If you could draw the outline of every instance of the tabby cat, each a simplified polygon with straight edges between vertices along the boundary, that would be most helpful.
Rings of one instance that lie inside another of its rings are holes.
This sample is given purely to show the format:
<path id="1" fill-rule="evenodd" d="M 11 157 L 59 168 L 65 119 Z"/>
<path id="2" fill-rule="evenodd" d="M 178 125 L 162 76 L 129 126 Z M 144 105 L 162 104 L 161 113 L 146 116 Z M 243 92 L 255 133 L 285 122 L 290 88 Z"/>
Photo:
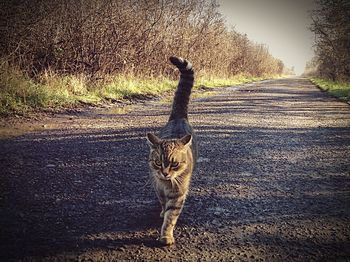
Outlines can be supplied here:
<path id="1" fill-rule="evenodd" d="M 164 245 L 172 245 L 175 241 L 173 235 L 174 228 L 181 212 L 188 192 L 191 176 L 195 166 L 197 155 L 196 139 L 192 128 L 188 121 L 188 117 L 187 113 L 190 96 L 194 81 L 194 72 L 190 62 L 181 58 L 174 57 L 170 57 L 171 63 L 177 67 L 181 73 L 179 83 L 175 94 L 170 117 L 166 125 L 160 131 L 158 136 L 150 133 L 147 134 L 148 143 L 150 147 L 149 164 L 152 178 L 154 179 L 155 190 L 161 205 L 162 210 L 160 215 L 163 219 L 160 240 Z"/>

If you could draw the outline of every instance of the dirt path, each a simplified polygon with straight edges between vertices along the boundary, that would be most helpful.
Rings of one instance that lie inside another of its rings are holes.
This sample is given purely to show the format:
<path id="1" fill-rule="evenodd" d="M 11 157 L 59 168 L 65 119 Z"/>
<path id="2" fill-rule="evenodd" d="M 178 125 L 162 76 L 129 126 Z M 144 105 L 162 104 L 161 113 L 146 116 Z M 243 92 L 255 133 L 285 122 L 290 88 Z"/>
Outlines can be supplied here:
<path id="1" fill-rule="evenodd" d="M 240 87 L 220 90 L 213 96 L 192 101 L 190 118 L 200 139 L 200 162 L 193 178 L 192 188 L 175 233 L 176 247 L 159 247 L 156 240 L 161 223 L 158 204 L 148 180 L 147 158 L 148 150 L 144 137 L 147 132 L 157 130 L 167 119 L 169 106 L 158 102 L 148 102 L 133 107 L 131 112 L 115 114 L 110 110 L 100 110 L 56 121 L 55 129 L 42 130 L 15 138 L 0 141 L 1 174 L 0 179 L 0 257 L 3 262 L 10 259 L 35 260 L 43 259 L 66 260 L 122 261 L 126 260 L 145 261 L 350 261 L 350 106 L 323 93 L 304 78 L 265 81 Z"/>

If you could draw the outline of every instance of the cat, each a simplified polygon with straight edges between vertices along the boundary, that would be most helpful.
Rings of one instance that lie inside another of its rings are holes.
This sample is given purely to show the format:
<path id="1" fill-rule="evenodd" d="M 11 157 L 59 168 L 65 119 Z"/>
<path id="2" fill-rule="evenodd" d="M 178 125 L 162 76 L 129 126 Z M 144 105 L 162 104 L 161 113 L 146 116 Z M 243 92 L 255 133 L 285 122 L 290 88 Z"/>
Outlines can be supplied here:
<path id="1" fill-rule="evenodd" d="M 148 133 L 147 138 L 150 147 L 149 162 L 150 172 L 153 180 L 156 193 L 162 208 L 160 215 L 163 219 L 163 223 L 161 229 L 160 242 L 165 245 L 171 245 L 175 243 L 173 232 L 178 218 L 183 208 L 186 197 L 188 193 L 191 177 L 195 167 L 197 156 L 197 144 L 193 129 L 188 121 L 188 105 L 192 88 L 194 83 L 194 71 L 190 62 L 180 57 L 169 57 L 170 62 L 178 68 L 180 72 L 180 79 L 175 94 L 169 119 L 166 125 L 160 130 L 159 135 Z"/>

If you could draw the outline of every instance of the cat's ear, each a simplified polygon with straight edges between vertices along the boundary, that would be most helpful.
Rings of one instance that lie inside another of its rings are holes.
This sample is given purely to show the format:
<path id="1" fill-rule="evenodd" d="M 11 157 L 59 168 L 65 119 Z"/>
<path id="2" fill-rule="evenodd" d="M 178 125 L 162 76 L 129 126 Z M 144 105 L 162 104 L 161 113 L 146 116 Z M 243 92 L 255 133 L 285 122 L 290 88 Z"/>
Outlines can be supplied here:
<path id="1" fill-rule="evenodd" d="M 159 145 L 160 143 L 161 145 L 162 140 L 155 135 L 151 133 L 147 133 L 147 137 L 148 143 L 150 146 L 151 147 L 155 147 Z"/>
<path id="2" fill-rule="evenodd" d="M 188 134 L 189 135 L 186 135 L 179 139 L 181 143 L 185 146 L 190 146 L 192 143 L 192 135 Z"/>

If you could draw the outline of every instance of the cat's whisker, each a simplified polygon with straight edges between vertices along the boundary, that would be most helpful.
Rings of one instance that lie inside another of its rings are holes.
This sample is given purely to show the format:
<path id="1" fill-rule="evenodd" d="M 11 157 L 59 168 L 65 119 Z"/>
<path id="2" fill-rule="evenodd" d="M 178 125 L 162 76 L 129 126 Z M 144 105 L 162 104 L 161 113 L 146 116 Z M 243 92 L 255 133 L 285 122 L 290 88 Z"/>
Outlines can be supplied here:
<path id="1" fill-rule="evenodd" d="M 174 188 L 174 182 L 176 182 L 172 179 L 170 179 L 171 187 L 172 188 Z"/>
<path id="2" fill-rule="evenodd" d="M 179 190 L 179 184 L 175 176 L 172 180 L 171 178 L 172 183 L 172 187 L 174 188 L 174 184 Z"/>
<path id="3" fill-rule="evenodd" d="M 141 187 L 141 188 L 145 188 L 151 185 L 152 186 L 154 186 L 155 182 L 154 178 L 150 177 L 146 180 L 146 181 L 144 185 L 142 186 Z"/>

